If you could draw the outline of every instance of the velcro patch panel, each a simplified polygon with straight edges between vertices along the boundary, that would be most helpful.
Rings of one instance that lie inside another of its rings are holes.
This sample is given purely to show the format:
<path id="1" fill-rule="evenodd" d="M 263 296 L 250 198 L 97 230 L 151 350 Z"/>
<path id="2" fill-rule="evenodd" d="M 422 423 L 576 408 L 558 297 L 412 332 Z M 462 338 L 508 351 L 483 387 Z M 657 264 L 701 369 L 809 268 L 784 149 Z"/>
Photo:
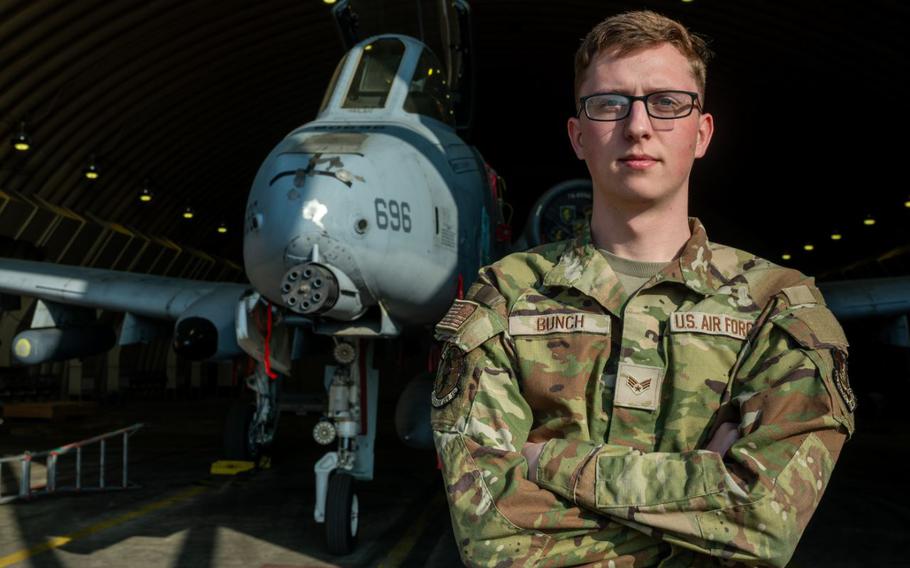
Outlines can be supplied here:
<path id="1" fill-rule="evenodd" d="M 799 285 L 797 286 L 783 288 L 782 291 L 786 296 L 791 306 L 806 304 L 814 304 L 818 303 L 816 298 L 808 286 L 804 285 Z"/>

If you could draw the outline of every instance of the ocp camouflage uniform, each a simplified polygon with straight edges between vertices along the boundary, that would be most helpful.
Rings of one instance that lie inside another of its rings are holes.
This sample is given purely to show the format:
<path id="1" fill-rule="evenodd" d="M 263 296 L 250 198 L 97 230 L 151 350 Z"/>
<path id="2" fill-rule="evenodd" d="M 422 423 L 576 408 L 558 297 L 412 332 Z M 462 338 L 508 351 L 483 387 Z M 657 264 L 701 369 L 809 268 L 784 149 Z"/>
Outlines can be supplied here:
<path id="1" fill-rule="evenodd" d="M 480 270 L 478 279 L 436 326 L 436 338 L 446 341 L 433 393 L 432 428 L 440 457 L 453 527 L 463 562 L 472 566 L 689 566 L 745 563 L 785 566 L 820 499 L 846 437 L 852 434 L 855 401 L 846 376 L 847 339 L 810 277 L 731 247 L 709 242 L 699 219 L 689 217 L 691 236 L 680 255 L 629 298 L 613 271 L 591 241 L 589 227 L 583 236 L 512 254 Z M 741 436 L 724 457 L 704 449 L 720 422 L 737 421 Z M 535 483 L 528 480 L 528 464 L 521 452 L 524 442 L 544 442 Z"/>

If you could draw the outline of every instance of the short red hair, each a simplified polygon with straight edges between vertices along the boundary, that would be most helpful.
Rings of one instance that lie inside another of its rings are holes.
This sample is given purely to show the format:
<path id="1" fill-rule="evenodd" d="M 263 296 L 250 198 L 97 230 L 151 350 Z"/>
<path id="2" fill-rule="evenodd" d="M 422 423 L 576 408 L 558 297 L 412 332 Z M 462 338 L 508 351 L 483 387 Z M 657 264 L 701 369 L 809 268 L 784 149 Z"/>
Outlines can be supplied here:
<path id="1" fill-rule="evenodd" d="M 664 43 L 669 43 L 676 47 L 690 62 L 691 72 L 697 84 L 703 106 L 704 102 L 707 72 L 707 63 L 714 54 L 708 47 L 705 39 L 689 31 L 679 22 L 652 11 L 633 11 L 616 15 L 606 19 L 593 28 L 584 39 L 575 56 L 575 78 L 574 85 L 575 103 L 578 104 L 580 88 L 586 77 L 587 70 L 594 58 L 601 52 L 608 52 L 622 57 L 642 48 L 652 47 Z"/>

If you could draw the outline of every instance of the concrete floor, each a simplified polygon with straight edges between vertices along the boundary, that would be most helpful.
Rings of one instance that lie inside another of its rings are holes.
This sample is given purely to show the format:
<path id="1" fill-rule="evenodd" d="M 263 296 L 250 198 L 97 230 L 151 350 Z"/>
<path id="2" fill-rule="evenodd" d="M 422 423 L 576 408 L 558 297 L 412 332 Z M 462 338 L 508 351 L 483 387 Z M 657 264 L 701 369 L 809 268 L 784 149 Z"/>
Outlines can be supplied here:
<path id="1" fill-rule="evenodd" d="M 93 417 L 61 423 L 10 421 L 0 427 L 0 455 L 43 449 L 141 421 L 147 425 L 130 440 L 130 479 L 142 485 L 130 491 L 44 497 L 25 503 L 0 505 L 0 566 L 94 567 L 99 566 L 172 567 L 435 566 L 460 566 L 433 452 L 411 451 L 395 439 L 390 419 L 380 428 L 374 481 L 358 485 L 361 518 L 358 548 L 345 558 L 325 553 L 323 527 L 313 521 L 314 486 L 313 465 L 323 452 L 309 437 L 315 417 L 283 416 L 271 469 L 234 477 L 211 476 L 208 467 L 220 457 L 221 427 L 228 400 L 123 403 L 106 408 Z M 910 557 L 904 551 L 910 538 L 910 498 L 898 469 L 882 467 L 910 451 L 910 433 L 898 422 L 865 421 L 860 416 L 858 434 L 846 447 L 821 506 L 807 530 L 790 566 L 910 566 Z M 109 478 L 120 479 L 117 467 L 109 468 Z M 62 476 L 73 463 L 61 460 Z"/>
<path id="2" fill-rule="evenodd" d="M 313 520 L 314 488 L 313 464 L 324 452 L 309 436 L 316 417 L 283 415 L 270 469 L 234 477 L 210 476 L 210 464 L 220 458 L 221 428 L 228 401 L 164 402 L 119 405 L 89 419 L 55 424 L 35 421 L 8 421 L 0 438 L 0 456 L 28 450 L 41 450 L 137 422 L 147 425 L 130 440 L 130 479 L 142 487 L 127 491 L 75 495 L 45 496 L 29 502 L 0 505 L 0 565 L 89 567 L 102 566 L 246 567 L 251 566 L 423 566 L 449 524 L 433 451 L 417 452 L 405 448 L 381 428 L 376 460 L 375 480 L 357 485 L 360 505 L 360 531 L 357 549 L 347 557 L 334 557 L 325 552 L 323 526 Z M 60 537 L 72 539 L 61 546 L 33 554 L 21 564 L 9 563 L 24 552 Z M 108 481 L 120 481 L 118 453 L 115 449 L 109 459 Z M 72 461 L 61 458 L 60 473 L 72 468 Z M 38 467 L 33 479 L 43 478 Z"/>

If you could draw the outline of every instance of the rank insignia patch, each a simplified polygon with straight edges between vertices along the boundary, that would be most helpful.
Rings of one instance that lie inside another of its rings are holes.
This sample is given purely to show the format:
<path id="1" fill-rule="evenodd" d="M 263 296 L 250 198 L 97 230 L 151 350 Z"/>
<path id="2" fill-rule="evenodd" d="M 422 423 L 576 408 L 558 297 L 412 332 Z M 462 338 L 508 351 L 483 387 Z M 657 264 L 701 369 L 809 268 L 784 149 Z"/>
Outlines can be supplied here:
<path id="1" fill-rule="evenodd" d="M 442 354 L 442 359 L 438 368 L 431 399 L 431 403 L 434 408 L 441 408 L 450 402 L 458 395 L 460 378 L 465 368 L 465 354 L 457 347 L 447 343 Z"/>
<path id="2" fill-rule="evenodd" d="M 639 382 L 630 376 L 626 376 L 625 378 L 629 386 L 635 394 L 639 395 L 649 388 L 651 383 L 651 379 L 646 380 Z"/>
<path id="3" fill-rule="evenodd" d="M 857 404 L 856 399 L 848 380 L 847 371 L 846 356 L 842 350 L 838 349 L 833 349 L 832 354 L 834 361 L 834 381 L 839 393 L 845 404 L 851 413 L 855 410 Z"/>
<path id="4" fill-rule="evenodd" d="M 479 304 L 466 300 L 456 299 L 445 315 L 436 325 L 437 328 L 444 329 L 457 332 L 464 323 L 477 308 Z"/>
<path id="5" fill-rule="evenodd" d="M 658 409 L 659 404 L 661 387 L 665 373 L 665 368 L 620 362 L 617 370 L 618 378 L 614 395 L 614 406 L 619 406 L 653 411 Z"/>

